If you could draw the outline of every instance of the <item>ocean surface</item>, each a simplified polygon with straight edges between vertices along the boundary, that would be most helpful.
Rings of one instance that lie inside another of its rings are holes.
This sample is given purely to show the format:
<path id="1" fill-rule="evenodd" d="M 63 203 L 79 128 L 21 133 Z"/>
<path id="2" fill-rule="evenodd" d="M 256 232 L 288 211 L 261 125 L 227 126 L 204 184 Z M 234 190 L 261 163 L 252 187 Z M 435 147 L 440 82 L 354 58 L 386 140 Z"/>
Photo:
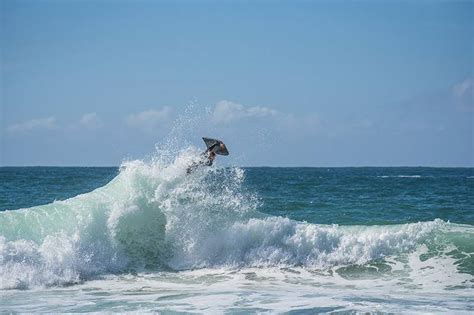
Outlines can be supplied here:
<path id="1" fill-rule="evenodd" d="M 474 168 L 274 168 L 204 167 L 187 176 L 186 167 L 198 154 L 188 149 L 172 161 L 129 161 L 118 168 L 0 167 L 0 312 L 88 312 L 111 311 L 226 313 L 273 312 L 306 313 L 357 312 L 474 313 Z"/>

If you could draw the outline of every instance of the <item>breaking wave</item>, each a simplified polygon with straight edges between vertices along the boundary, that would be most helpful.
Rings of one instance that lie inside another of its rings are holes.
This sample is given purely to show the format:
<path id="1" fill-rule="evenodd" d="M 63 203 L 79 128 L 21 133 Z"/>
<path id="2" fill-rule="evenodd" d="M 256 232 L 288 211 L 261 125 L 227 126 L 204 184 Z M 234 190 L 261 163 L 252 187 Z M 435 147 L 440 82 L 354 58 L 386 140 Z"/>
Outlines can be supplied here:
<path id="1" fill-rule="evenodd" d="M 35 286 L 68 285 L 112 273 L 148 270 L 186 270 L 198 268 L 297 267 L 325 270 L 338 266 L 363 265 L 386 259 L 408 255 L 422 246 L 429 248 L 426 255 L 441 255 L 448 244 L 454 244 L 456 259 L 465 272 L 472 274 L 472 253 L 469 248 L 474 232 L 471 226 L 458 225 L 438 220 L 400 225 L 378 226 L 347 226 L 311 224 L 263 214 L 258 211 L 260 201 L 254 193 L 244 188 L 245 172 L 239 168 L 202 168 L 191 174 L 186 175 L 186 167 L 200 154 L 195 148 L 184 149 L 171 163 L 156 159 L 150 162 L 132 161 L 123 164 L 117 177 L 103 187 L 67 200 L 30 208 L 0 213 L 0 289 L 25 289 Z"/>

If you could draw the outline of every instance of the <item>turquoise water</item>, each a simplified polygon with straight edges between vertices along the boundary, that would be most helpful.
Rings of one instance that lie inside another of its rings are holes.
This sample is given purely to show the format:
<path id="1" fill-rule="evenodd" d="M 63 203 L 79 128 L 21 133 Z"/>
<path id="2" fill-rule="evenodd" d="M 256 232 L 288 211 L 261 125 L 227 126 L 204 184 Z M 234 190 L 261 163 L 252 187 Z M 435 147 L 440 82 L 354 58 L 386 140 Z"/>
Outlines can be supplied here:
<path id="1" fill-rule="evenodd" d="M 300 312 L 304 313 L 365 311 L 408 312 L 473 312 L 474 302 L 474 168 L 237 168 L 203 168 L 188 176 L 185 168 L 200 152 L 187 148 L 173 161 L 131 161 L 118 168 L 0 168 L 0 310 L 10 312 L 168 311 L 173 312 Z"/>

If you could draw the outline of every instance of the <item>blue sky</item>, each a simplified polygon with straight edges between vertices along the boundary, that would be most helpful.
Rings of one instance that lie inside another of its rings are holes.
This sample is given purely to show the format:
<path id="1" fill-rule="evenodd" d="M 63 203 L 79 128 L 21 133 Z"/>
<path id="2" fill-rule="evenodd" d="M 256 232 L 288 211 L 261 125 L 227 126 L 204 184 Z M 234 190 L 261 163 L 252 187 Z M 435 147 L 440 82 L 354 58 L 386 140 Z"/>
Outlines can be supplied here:
<path id="1" fill-rule="evenodd" d="M 1 60 L 0 165 L 118 165 L 125 159 L 150 157 L 157 143 L 165 142 L 172 130 L 185 143 L 203 146 L 199 136 L 219 137 L 227 143 L 232 156 L 220 159 L 219 163 L 249 166 L 474 166 L 473 124 L 474 120 L 473 2 L 414 1 L 410 2 L 236 1 L 217 2 L 185 1 L 171 2 L 149 1 L 21 1 L 1 0 Z"/>

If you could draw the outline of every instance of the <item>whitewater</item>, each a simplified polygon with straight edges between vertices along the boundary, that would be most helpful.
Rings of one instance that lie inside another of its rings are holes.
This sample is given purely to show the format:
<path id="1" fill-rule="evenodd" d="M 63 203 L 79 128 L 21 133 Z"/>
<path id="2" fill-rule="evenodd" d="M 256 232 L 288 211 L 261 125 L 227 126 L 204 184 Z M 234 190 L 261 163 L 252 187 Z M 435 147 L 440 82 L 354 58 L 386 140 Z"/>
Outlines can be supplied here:
<path id="1" fill-rule="evenodd" d="M 10 312 L 143 311 L 212 312 L 281 312 L 293 310 L 312 312 L 352 311 L 472 312 L 474 307 L 473 225 L 457 224 L 439 219 L 404 224 L 362 225 L 318 224 L 260 212 L 263 202 L 258 193 L 245 186 L 246 171 L 238 167 L 203 167 L 188 176 L 185 168 L 199 157 L 199 150 L 189 146 L 170 161 L 158 156 L 148 161 L 125 161 L 116 177 L 104 186 L 69 199 L 34 207 L 0 212 L 0 310 Z M 410 176 L 399 180 L 420 180 Z"/>

